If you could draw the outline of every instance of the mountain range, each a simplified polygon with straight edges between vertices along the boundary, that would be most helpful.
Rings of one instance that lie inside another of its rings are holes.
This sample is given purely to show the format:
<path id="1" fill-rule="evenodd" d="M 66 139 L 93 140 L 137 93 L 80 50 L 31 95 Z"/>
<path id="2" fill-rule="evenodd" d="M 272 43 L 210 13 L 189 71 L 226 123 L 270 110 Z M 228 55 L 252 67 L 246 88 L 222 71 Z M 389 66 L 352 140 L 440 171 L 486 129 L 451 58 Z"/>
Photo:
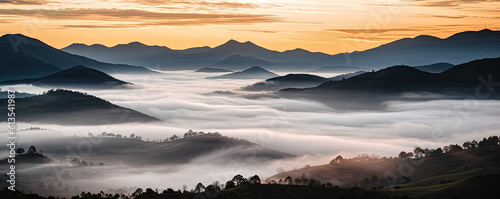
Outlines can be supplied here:
<path id="1" fill-rule="evenodd" d="M 152 122 L 161 121 L 156 118 L 144 114 L 136 111 L 113 104 L 97 97 L 73 91 L 57 89 L 59 90 L 51 90 L 41 95 L 16 99 L 16 120 L 27 122 L 38 122 L 50 124 L 77 125 L 97 125 L 142 122 Z M 7 99 L 0 99 L 0 102 L 7 104 Z M 7 120 L 6 113 L 2 120 Z"/>
<path id="2" fill-rule="evenodd" d="M 390 67 L 374 72 L 368 72 L 340 81 L 332 81 L 326 82 L 316 87 L 303 89 L 284 89 L 277 93 L 284 97 L 297 97 L 313 99 L 339 109 L 374 109 L 381 108 L 382 102 L 390 100 L 400 99 L 401 95 L 408 92 L 417 93 L 431 93 L 440 95 L 440 98 L 461 98 L 474 97 L 479 99 L 490 98 L 495 99 L 500 97 L 500 93 L 494 91 L 493 86 L 500 86 L 500 58 L 495 58 L 491 59 L 481 59 L 458 65 L 440 73 L 432 73 L 421 71 L 415 68 L 403 65 Z"/>
<path id="3" fill-rule="evenodd" d="M 46 44 L 39 40 L 19 34 L 7 34 L 0 37 L 0 57 L 3 57 L 0 61 L 0 69 L 2 72 L 0 76 L 0 81 L 43 77 L 78 65 L 82 65 L 108 73 L 126 73 L 141 74 L 152 73 L 152 71 L 146 68 L 138 66 L 133 66 L 121 64 L 113 64 L 101 62 L 78 55 L 71 54 L 54 48 Z"/>
<path id="4" fill-rule="evenodd" d="M 122 87 L 130 83 L 125 82 L 117 79 L 107 74 L 100 71 L 82 66 L 77 66 L 46 76 L 38 78 L 25 79 L 19 80 L 12 80 L 0 82 L 0 85 L 30 84 L 38 86 L 52 87 L 55 86 L 62 86 L 80 88 L 82 87 L 87 88 L 109 88 Z"/>
<path id="5" fill-rule="evenodd" d="M 183 50 L 174 50 L 164 46 L 150 46 L 137 42 L 126 44 L 121 44 L 111 47 L 95 44 L 90 46 L 83 44 L 73 44 L 66 47 L 61 50 L 106 62 L 139 65 L 165 70 L 183 70 L 190 69 L 195 70 L 205 66 L 212 66 L 238 54 L 239 59 L 231 58 L 231 64 L 224 65 L 224 69 L 239 70 L 249 67 L 250 62 L 256 62 L 271 63 L 266 68 L 274 70 L 285 70 L 308 71 L 315 70 L 323 66 L 352 66 L 373 69 L 379 69 L 401 64 L 413 66 L 420 66 L 444 62 L 452 64 L 459 64 L 477 59 L 498 57 L 500 53 L 500 31 L 485 29 L 480 31 L 472 31 L 460 32 L 444 39 L 426 35 L 422 35 L 412 38 L 404 38 L 367 50 L 342 53 L 333 55 L 317 52 L 312 52 L 302 49 L 289 50 L 281 52 L 267 49 L 250 42 L 240 42 L 232 40 L 213 48 L 207 47 L 202 47 Z M 242 57 L 254 57 L 252 58 L 240 58 Z M 350 72 L 358 71 L 354 69 Z"/>

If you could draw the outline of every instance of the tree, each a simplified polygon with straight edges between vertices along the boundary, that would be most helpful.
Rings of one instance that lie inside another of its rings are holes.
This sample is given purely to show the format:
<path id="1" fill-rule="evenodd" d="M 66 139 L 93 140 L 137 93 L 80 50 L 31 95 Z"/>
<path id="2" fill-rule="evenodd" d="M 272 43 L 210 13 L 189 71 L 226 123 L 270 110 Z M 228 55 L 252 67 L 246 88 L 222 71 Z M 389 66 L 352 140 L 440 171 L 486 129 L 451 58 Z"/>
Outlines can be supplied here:
<path id="1" fill-rule="evenodd" d="M 257 175 L 255 175 L 251 177 L 248 182 L 250 183 L 248 184 L 261 184 L 261 180 L 259 176 Z"/>
<path id="2" fill-rule="evenodd" d="M 242 175 L 238 174 L 239 175 L 234 176 L 232 180 L 234 181 L 236 186 L 240 186 L 242 184 L 247 181 Z"/>
<path id="3" fill-rule="evenodd" d="M 134 139 L 135 138 L 135 134 L 132 133 L 129 137 L 130 138 Z"/>
<path id="4" fill-rule="evenodd" d="M 37 151 L 35 147 L 34 146 L 30 146 L 27 153 L 29 154 L 33 154 L 37 153 Z"/>
<path id="5" fill-rule="evenodd" d="M 377 187 L 377 186 L 379 182 L 379 178 L 375 175 L 373 175 L 370 179 L 370 181 L 369 186 L 372 187 Z"/>
<path id="6" fill-rule="evenodd" d="M 400 159 L 404 159 L 408 158 L 408 154 L 404 151 L 401 151 L 398 156 Z"/>
<path id="7" fill-rule="evenodd" d="M 414 156 L 413 152 L 407 152 L 408 159 L 409 158 L 410 158 Z"/>
<path id="8" fill-rule="evenodd" d="M 170 141 L 174 141 L 178 139 L 179 137 L 178 136 L 174 134 L 171 138 L 170 136 Z"/>
<path id="9" fill-rule="evenodd" d="M 90 131 L 88 134 L 88 137 L 95 137 Z"/>
<path id="10" fill-rule="evenodd" d="M 331 161 L 330 164 L 341 163 L 343 163 L 345 161 L 344 158 L 340 155 L 339 155 Z"/>
<path id="11" fill-rule="evenodd" d="M 361 182 L 360 185 L 360 186 L 364 188 L 368 188 L 368 187 L 370 183 L 370 179 L 368 177 L 364 177 Z"/>
<path id="12" fill-rule="evenodd" d="M 16 151 L 17 154 L 24 154 L 25 152 L 26 151 L 22 148 L 18 148 Z"/>
<path id="13" fill-rule="evenodd" d="M 144 194 L 148 195 L 152 195 L 156 194 L 156 192 L 150 188 L 147 188 Z"/>
<path id="14" fill-rule="evenodd" d="M 82 164 L 80 160 L 80 159 L 75 157 L 75 159 L 74 157 L 71 161 L 71 164 L 73 164 L 73 166 L 78 166 Z"/>
<path id="15" fill-rule="evenodd" d="M 415 155 L 415 157 L 420 158 L 423 156 L 424 150 L 420 147 L 415 147 L 414 151 L 413 151 Z"/>
<path id="16" fill-rule="evenodd" d="M 195 188 L 195 192 L 198 193 L 204 192 L 205 191 L 205 187 L 201 182 L 197 184 Z"/>
<path id="17" fill-rule="evenodd" d="M 83 161 L 81 162 L 82 166 L 88 166 L 87 162 L 85 161 Z"/>
<path id="18" fill-rule="evenodd" d="M 226 189 L 230 189 L 236 187 L 234 181 L 228 181 L 225 183 L 225 187 L 224 188 Z"/>
<path id="19" fill-rule="evenodd" d="M 289 176 L 287 176 L 284 181 L 284 183 L 288 185 L 292 185 L 292 181 L 293 181 L 291 177 Z"/>
<path id="20" fill-rule="evenodd" d="M 439 156 L 443 154 L 443 150 L 441 148 L 437 148 L 434 153 L 435 156 Z"/>
<path id="21" fill-rule="evenodd" d="M 133 198 L 139 196 L 143 191 L 143 189 L 142 188 L 138 188 L 135 192 L 132 193 L 131 197 Z"/>
<path id="22" fill-rule="evenodd" d="M 294 179 L 295 184 L 298 185 L 302 183 L 302 180 L 298 177 Z"/>

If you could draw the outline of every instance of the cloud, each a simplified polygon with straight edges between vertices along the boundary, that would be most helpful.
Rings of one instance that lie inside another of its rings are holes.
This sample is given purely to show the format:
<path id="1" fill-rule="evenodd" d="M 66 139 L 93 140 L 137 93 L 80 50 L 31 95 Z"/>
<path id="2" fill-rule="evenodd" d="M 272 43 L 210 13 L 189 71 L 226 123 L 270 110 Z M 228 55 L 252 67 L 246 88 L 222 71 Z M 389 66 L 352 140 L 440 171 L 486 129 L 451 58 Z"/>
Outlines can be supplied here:
<path id="1" fill-rule="evenodd" d="M 420 15 L 417 17 L 426 18 L 440 18 L 455 19 L 461 19 L 466 18 L 469 16 L 461 15 L 457 16 L 443 15 Z"/>
<path id="2" fill-rule="evenodd" d="M 263 30 L 259 30 L 243 29 L 234 29 L 231 31 L 241 31 L 250 32 L 265 33 L 277 33 L 277 31 Z"/>
<path id="3" fill-rule="evenodd" d="M 215 2 L 209 1 L 193 1 L 171 0 L 130 0 L 127 2 L 139 3 L 137 4 L 152 6 L 178 5 L 182 5 L 187 6 L 192 8 L 194 7 L 199 9 L 202 8 L 229 8 L 233 9 L 252 8 L 259 8 L 260 6 L 256 4 L 252 3 L 231 2 L 229 1 L 219 1 Z"/>
<path id="4" fill-rule="evenodd" d="M 6 4 L 23 5 L 42 5 L 50 3 L 52 1 L 38 0 L 0 0 L 0 4 Z"/>
<path id="5" fill-rule="evenodd" d="M 463 4 L 472 4 L 476 3 L 493 2 L 500 2 L 500 0 L 410 0 L 408 1 L 414 2 L 418 2 L 419 4 L 418 3 L 419 6 L 428 7 L 454 7 L 459 6 Z"/>
<path id="6" fill-rule="evenodd" d="M 338 32 L 352 34 L 377 34 L 389 32 L 412 32 L 419 31 L 419 29 L 409 28 L 381 28 L 377 29 L 325 29 L 325 31 L 334 32 Z"/>
<path id="7" fill-rule="evenodd" d="M 128 25 L 132 27 L 137 26 L 143 26 L 172 25 L 176 26 L 189 25 L 211 25 L 215 24 L 219 25 L 226 24 L 246 24 L 265 23 L 280 22 L 279 18 L 269 15 L 239 14 L 219 14 L 197 13 L 187 13 L 157 12 L 134 9 L 67 9 L 45 10 L 36 9 L 32 10 L 16 9 L 0 9 L 0 14 L 3 15 L 26 16 L 34 16 L 43 17 L 52 20 L 107 21 L 134 22 Z M 101 27 L 94 22 L 90 25 L 75 25 L 73 22 L 69 27 L 73 26 L 90 28 L 95 27 Z M 128 24 L 122 25 L 106 25 L 102 27 L 123 27 Z"/>

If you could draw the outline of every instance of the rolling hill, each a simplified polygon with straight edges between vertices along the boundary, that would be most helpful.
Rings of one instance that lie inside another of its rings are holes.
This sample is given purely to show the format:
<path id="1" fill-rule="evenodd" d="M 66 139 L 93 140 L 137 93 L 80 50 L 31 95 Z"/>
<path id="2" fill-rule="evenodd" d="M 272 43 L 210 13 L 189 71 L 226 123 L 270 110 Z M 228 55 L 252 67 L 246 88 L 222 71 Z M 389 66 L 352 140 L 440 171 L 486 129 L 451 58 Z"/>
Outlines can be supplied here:
<path id="1" fill-rule="evenodd" d="M 260 82 L 241 88 L 241 90 L 250 91 L 269 91 L 280 90 L 286 88 L 305 88 L 317 86 L 320 84 L 328 81 L 328 79 L 319 76 L 307 74 L 287 74 L 289 75 L 271 78 L 264 81 Z"/>
<path id="2" fill-rule="evenodd" d="M 324 66 L 311 72 L 328 73 L 347 73 L 359 71 L 368 70 L 370 69 L 354 66 Z"/>
<path id="3" fill-rule="evenodd" d="M 208 67 L 204 67 L 202 68 L 195 71 L 195 72 L 212 73 L 222 73 L 233 72 L 233 71 L 225 69 L 219 68 Z"/>
<path id="4" fill-rule="evenodd" d="M 281 90 L 278 94 L 284 97 L 302 97 L 316 100 L 338 109 L 376 109 L 383 108 L 382 102 L 389 100 L 401 99 L 401 94 L 409 92 L 418 93 L 432 93 L 442 95 L 441 98 L 457 98 L 462 99 L 469 96 L 475 96 L 482 99 L 484 95 L 491 99 L 496 99 L 500 97 L 499 92 L 488 92 L 486 89 L 487 83 L 496 85 L 495 82 L 499 82 L 500 71 L 498 66 L 500 66 L 500 58 L 478 60 L 458 65 L 439 74 L 424 72 L 412 67 L 406 66 L 394 66 L 374 72 L 366 73 L 352 77 L 343 81 L 333 81 L 324 83 L 314 88 L 302 89 L 287 89 Z M 486 94 L 478 93 L 481 87 Z M 420 98 L 417 100 L 424 100 L 428 98 Z"/>
<path id="5" fill-rule="evenodd" d="M 56 163 L 54 160 L 44 155 L 36 153 L 37 154 L 28 154 L 16 155 L 15 159 L 16 161 L 16 165 L 27 164 L 45 164 Z M 4 160 L 0 160 L 0 165 L 10 165 L 10 163 L 8 163 L 7 159 L 2 159 Z M 27 165 L 22 165 L 25 166 Z"/>
<path id="6" fill-rule="evenodd" d="M 218 135 L 210 135 L 206 134 L 178 139 L 178 140 L 166 142 L 148 142 L 136 139 L 124 138 L 115 138 L 103 137 L 97 138 L 75 137 L 53 137 L 45 139 L 33 140 L 26 141 L 23 145 L 33 145 L 40 149 L 50 156 L 63 156 L 67 154 L 67 148 L 77 149 L 82 141 L 99 140 L 99 144 L 92 148 L 92 153 L 83 158 L 88 162 L 90 161 L 97 162 L 104 162 L 109 165 L 118 163 L 122 164 L 138 166 L 184 164 L 199 161 L 203 163 L 204 158 L 209 158 L 211 163 L 245 162 L 249 165 L 254 159 L 253 163 L 257 164 L 264 161 L 294 157 L 293 155 L 266 148 L 254 143 L 244 140 Z"/>
<path id="7" fill-rule="evenodd" d="M 155 118 L 130 109 L 118 106 L 97 97 L 77 92 L 66 90 L 52 90 L 40 95 L 31 97 L 21 98 L 16 100 L 16 121 L 45 123 L 67 125 L 96 125 L 124 123 L 145 122 L 155 122 L 160 120 Z M 6 99 L 0 99 L 0 102 L 7 104 Z M 2 118 L 5 120 L 7 115 Z"/>
<path id="8" fill-rule="evenodd" d="M 364 177 L 370 178 L 375 175 L 380 179 L 389 176 L 395 179 L 400 176 L 405 176 L 410 178 L 414 182 L 435 177 L 440 180 L 461 179 L 466 177 L 498 172 L 500 161 L 500 146 L 489 146 L 447 153 L 434 157 L 427 157 L 420 159 L 386 159 L 362 160 L 355 162 L 329 164 L 294 170 L 274 175 L 269 178 L 274 180 L 285 179 L 288 175 L 294 178 L 304 174 L 310 178 L 314 178 L 324 183 L 329 182 L 335 185 L 347 187 L 352 187 L 356 184 L 359 186 Z M 465 170 L 466 174 L 456 178 L 440 176 L 448 174 L 461 175 Z M 426 186 L 436 184 L 436 181 L 428 181 L 425 183 L 416 186 Z M 401 169 L 410 169 L 410 171 L 402 170 L 406 172 L 400 172 Z M 406 183 L 398 186 L 404 187 Z M 393 185 L 391 181 L 387 185 Z"/>
<path id="9" fill-rule="evenodd" d="M 278 76 L 278 75 L 263 68 L 258 66 L 254 66 L 254 67 L 249 68 L 242 71 L 239 71 L 219 76 L 212 77 L 208 77 L 208 79 L 266 79 Z"/>
<path id="10" fill-rule="evenodd" d="M 122 87 L 130 83 L 125 82 L 114 78 L 103 72 L 80 65 L 43 77 L 30 79 L 15 80 L 0 82 L 0 85 L 28 84 L 39 86 L 44 86 L 48 87 L 57 86 L 63 86 L 79 88 L 81 87 L 88 88 L 107 88 Z"/>
<path id="11" fill-rule="evenodd" d="M 0 57 L 4 57 L 0 61 L 0 68 L 3 72 L 0 76 L 0 81 L 20 79 L 31 78 L 36 78 L 46 76 L 78 65 L 82 65 L 108 73 L 122 73 L 141 74 L 152 73 L 152 71 L 142 67 L 136 66 L 111 64 L 101 62 L 81 56 L 70 54 L 54 48 L 36 39 L 19 34 L 7 34 L 0 37 Z"/>
<path id="12" fill-rule="evenodd" d="M 445 71 L 455 66 L 453 64 L 445 63 L 437 63 L 435 64 L 428 65 L 422 66 L 417 66 L 413 67 L 415 68 L 422 71 L 432 73 L 440 73 Z"/>

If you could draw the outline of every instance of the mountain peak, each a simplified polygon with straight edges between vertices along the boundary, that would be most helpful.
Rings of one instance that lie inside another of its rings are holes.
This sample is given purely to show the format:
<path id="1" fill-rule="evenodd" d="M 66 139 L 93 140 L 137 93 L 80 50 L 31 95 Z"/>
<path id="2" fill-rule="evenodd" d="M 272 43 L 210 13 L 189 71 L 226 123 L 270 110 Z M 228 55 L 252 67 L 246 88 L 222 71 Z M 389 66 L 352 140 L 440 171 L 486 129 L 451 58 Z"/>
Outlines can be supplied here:
<path id="1" fill-rule="evenodd" d="M 249 68 L 243 71 L 252 72 L 260 71 L 264 71 L 268 72 L 267 70 L 259 66 L 254 66 L 250 68 Z"/>

